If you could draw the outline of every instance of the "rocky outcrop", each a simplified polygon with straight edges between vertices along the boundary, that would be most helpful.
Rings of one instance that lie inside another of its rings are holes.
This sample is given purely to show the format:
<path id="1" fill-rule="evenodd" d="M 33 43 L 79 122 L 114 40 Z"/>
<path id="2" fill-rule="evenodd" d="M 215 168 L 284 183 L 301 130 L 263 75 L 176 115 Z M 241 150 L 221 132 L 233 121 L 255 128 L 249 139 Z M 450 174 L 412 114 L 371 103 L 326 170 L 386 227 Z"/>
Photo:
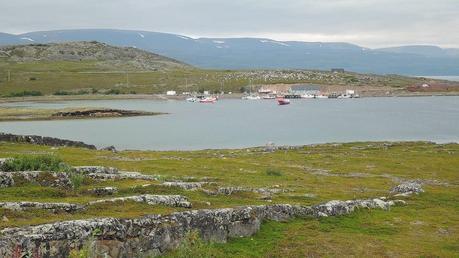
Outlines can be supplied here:
<path id="1" fill-rule="evenodd" d="M 119 171 L 118 169 L 112 167 L 94 166 L 79 166 L 73 168 L 76 173 L 80 173 L 91 178 L 98 180 L 112 180 L 127 179 L 150 180 L 156 181 L 158 178 L 157 176 L 147 175 L 142 174 L 138 172 Z"/>
<path id="2" fill-rule="evenodd" d="M 69 212 L 73 212 L 84 209 L 83 205 L 72 204 L 66 203 L 50 203 L 30 202 L 0 202 L 0 208 L 14 210 L 19 211 L 29 209 L 39 209 L 48 210 L 53 212 L 62 211 Z"/>
<path id="3" fill-rule="evenodd" d="M 30 253 L 36 253 L 44 257 L 67 257 L 71 249 L 80 249 L 86 241 L 92 241 L 97 248 L 99 257 L 122 257 L 155 256 L 177 247 L 187 233 L 194 230 L 198 231 L 203 239 L 207 241 L 225 242 L 232 237 L 240 237 L 252 235 L 258 231 L 262 222 L 266 220 L 286 220 L 296 217 L 306 217 L 335 216 L 347 214 L 359 208 L 386 209 L 395 203 L 378 199 L 368 199 L 370 200 L 334 201 L 312 207 L 288 205 L 257 206 L 208 210 L 198 210 L 175 213 L 163 216 L 159 215 L 152 215 L 136 219 L 126 219 L 104 218 L 60 222 L 49 224 L 19 228 L 11 228 L 0 231 L 0 257 L 11 257 L 13 252 Z"/>
<path id="4" fill-rule="evenodd" d="M 116 174 L 119 172 L 117 168 L 100 166 L 77 166 L 73 167 L 73 170 L 78 173 L 87 175 L 88 174 Z"/>
<path id="5" fill-rule="evenodd" d="M 206 190 L 204 191 L 208 194 L 215 195 L 219 194 L 226 195 L 231 195 L 235 193 L 242 192 L 251 192 L 259 194 L 264 198 L 270 197 L 274 194 L 287 192 L 290 190 L 278 188 L 253 188 L 235 187 L 229 186 L 231 187 L 220 187 L 215 190 Z"/>
<path id="6" fill-rule="evenodd" d="M 13 173 L 7 172 L 0 172 L 0 188 L 9 187 L 14 186 L 14 180 L 12 174 Z"/>
<path id="7" fill-rule="evenodd" d="M 204 185 L 209 184 L 211 183 L 209 182 L 163 182 L 161 185 L 169 187 L 178 187 L 187 190 L 194 190 L 201 189 Z"/>
<path id="8" fill-rule="evenodd" d="M 101 196 L 108 195 L 112 195 L 118 192 L 118 188 L 114 187 L 101 187 L 103 188 L 98 188 L 90 189 L 89 192 L 96 195 Z"/>
<path id="9" fill-rule="evenodd" d="M 75 147 L 91 149 L 96 149 L 96 146 L 83 143 L 83 142 L 78 141 L 66 140 L 57 138 L 32 135 L 17 135 L 4 133 L 0 133 L 0 141 L 8 142 L 23 143 L 42 145 L 58 147 L 60 146 L 71 147 Z"/>
<path id="10" fill-rule="evenodd" d="M 146 203 L 150 205 L 164 205 L 168 206 L 175 207 L 191 208 L 192 206 L 186 197 L 179 195 L 156 195 L 144 194 L 146 195 L 141 195 L 124 197 L 120 197 L 108 199 L 104 199 L 93 201 L 88 203 L 88 205 L 92 205 L 101 203 L 112 202 L 121 202 L 128 201 L 141 202 Z"/>
<path id="11" fill-rule="evenodd" d="M 21 182 L 35 183 L 47 187 L 54 187 L 71 188 L 72 184 L 68 174 L 63 172 L 58 172 L 36 171 L 19 171 L 15 172 L 0 172 L 0 187 L 11 187 L 17 185 L 18 181 Z"/>
<path id="12" fill-rule="evenodd" d="M 396 196 L 408 196 L 414 194 L 418 194 L 425 191 L 422 188 L 422 184 L 416 181 L 408 181 L 400 184 L 391 189 L 391 193 L 395 195 Z"/>

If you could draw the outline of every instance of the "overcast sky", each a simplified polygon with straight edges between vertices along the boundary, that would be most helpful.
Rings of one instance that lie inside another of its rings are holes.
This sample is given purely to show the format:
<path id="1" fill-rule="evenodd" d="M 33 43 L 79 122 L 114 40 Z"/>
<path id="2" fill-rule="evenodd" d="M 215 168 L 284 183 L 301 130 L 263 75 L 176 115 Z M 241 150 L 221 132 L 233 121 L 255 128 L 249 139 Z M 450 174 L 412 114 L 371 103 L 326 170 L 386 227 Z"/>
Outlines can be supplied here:
<path id="1" fill-rule="evenodd" d="M 368 47 L 376 47 L 406 44 L 432 44 L 448 47 L 459 47 L 459 0 L 123 0 L 0 0 L 0 32 L 19 33 L 41 30 L 89 28 L 103 28 L 130 29 L 176 33 L 194 37 L 266 37 L 278 40 L 320 41 L 338 41 L 355 43 Z"/>

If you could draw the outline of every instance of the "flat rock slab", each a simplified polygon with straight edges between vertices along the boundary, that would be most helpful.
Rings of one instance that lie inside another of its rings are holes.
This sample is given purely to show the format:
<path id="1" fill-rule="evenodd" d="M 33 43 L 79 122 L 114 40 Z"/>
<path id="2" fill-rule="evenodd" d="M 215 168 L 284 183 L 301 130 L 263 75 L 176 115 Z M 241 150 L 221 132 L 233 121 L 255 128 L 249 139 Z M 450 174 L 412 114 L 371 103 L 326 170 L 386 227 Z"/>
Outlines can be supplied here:
<path id="1" fill-rule="evenodd" d="M 194 190 L 201 189 L 204 185 L 209 184 L 211 183 L 209 182 L 163 182 L 161 185 L 169 187 L 178 187 L 187 190 Z"/>
<path id="2" fill-rule="evenodd" d="M 64 203 L 50 203 L 30 202 L 0 202 L 0 207 L 4 209 L 7 209 L 19 211 L 30 209 L 42 209 L 47 210 L 56 211 L 75 212 L 84 209 L 83 205 Z"/>
<path id="3" fill-rule="evenodd" d="M 128 201 L 141 202 L 146 203 L 150 205 L 163 205 L 175 207 L 191 208 L 192 206 L 186 197 L 179 195 L 156 195 L 144 194 L 146 195 L 141 195 L 124 197 L 120 197 L 93 201 L 88 203 L 88 205 L 93 205 L 102 203 L 113 202 L 121 202 Z"/>

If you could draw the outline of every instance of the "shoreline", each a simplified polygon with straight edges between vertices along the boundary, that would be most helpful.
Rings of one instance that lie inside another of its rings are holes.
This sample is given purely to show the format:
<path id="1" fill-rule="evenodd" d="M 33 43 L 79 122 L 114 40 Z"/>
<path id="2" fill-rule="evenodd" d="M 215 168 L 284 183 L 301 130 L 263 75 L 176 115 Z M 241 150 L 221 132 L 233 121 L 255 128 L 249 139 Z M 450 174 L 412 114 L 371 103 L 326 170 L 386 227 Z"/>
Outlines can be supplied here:
<path id="1" fill-rule="evenodd" d="M 161 100 L 165 101 L 170 100 L 184 100 L 189 96 L 167 96 L 164 94 L 122 94 L 118 95 L 81 95 L 53 96 L 55 95 L 40 96 L 0 98 L 0 104 L 9 103 L 41 102 L 77 101 L 107 100 Z M 419 92 L 415 93 L 411 92 L 395 92 L 388 94 L 365 94 L 359 95 L 363 98 L 395 97 L 417 97 L 450 96 L 459 96 L 459 92 Z M 232 94 L 218 95 L 222 99 L 239 99 L 245 94 L 239 93 Z"/>

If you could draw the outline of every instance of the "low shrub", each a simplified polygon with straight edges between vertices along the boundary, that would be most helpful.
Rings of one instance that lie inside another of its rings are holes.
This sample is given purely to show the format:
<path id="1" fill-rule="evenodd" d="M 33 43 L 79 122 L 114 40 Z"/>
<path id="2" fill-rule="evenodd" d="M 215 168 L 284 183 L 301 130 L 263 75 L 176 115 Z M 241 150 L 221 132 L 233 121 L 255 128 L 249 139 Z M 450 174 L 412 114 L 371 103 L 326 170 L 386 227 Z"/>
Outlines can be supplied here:
<path id="1" fill-rule="evenodd" d="M 266 170 L 266 175 L 271 176 L 281 176 L 283 175 L 282 171 L 274 169 L 270 169 L 272 168 Z"/>
<path id="2" fill-rule="evenodd" d="M 70 171 L 71 167 L 63 162 L 59 157 L 52 155 L 22 155 L 6 161 L 1 165 L 0 170 L 9 172 L 18 171 L 45 171 L 66 172 Z"/>
<path id="3" fill-rule="evenodd" d="M 43 96 L 42 92 L 38 91 L 29 91 L 23 90 L 25 91 L 17 92 L 13 92 L 8 94 L 7 97 L 17 97 L 34 96 Z"/>

